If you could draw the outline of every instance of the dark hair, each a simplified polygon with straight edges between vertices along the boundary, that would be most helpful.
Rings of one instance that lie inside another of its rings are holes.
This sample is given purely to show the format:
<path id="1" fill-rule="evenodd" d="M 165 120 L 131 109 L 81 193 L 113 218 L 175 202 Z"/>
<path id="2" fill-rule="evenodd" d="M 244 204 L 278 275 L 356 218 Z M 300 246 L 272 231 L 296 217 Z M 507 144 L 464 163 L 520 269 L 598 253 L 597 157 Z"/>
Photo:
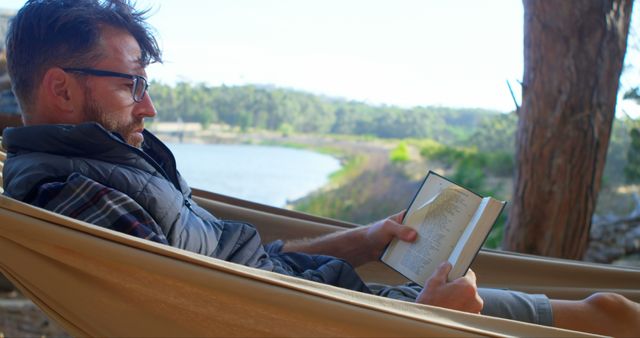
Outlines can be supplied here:
<path id="1" fill-rule="evenodd" d="M 7 35 L 7 68 L 12 81 L 13 90 L 22 108 L 25 113 L 38 85 L 45 72 L 52 67 L 89 67 L 101 57 L 96 47 L 100 39 L 101 27 L 110 26 L 128 31 L 137 41 L 141 49 L 141 61 L 144 66 L 154 62 L 162 62 L 160 49 L 157 42 L 145 20 L 148 10 L 138 11 L 126 0 L 29 0 L 18 12 L 11 22 Z"/>

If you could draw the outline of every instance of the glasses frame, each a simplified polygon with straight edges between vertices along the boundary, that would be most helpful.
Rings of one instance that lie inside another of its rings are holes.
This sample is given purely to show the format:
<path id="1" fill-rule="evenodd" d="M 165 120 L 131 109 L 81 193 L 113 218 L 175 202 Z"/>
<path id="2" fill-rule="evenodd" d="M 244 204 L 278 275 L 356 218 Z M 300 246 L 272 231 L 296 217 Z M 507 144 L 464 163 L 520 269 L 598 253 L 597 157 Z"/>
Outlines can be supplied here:
<path id="1" fill-rule="evenodd" d="M 142 76 L 97 69 L 89 68 L 62 68 L 63 71 L 68 72 L 72 72 L 85 74 L 100 77 L 113 77 L 129 79 L 133 81 L 132 92 L 131 91 L 134 102 L 138 103 L 142 102 L 149 87 L 149 83 L 147 79 Z M 139 85 L 143 85 L 143 89 L 139 97 L 135 96 Z"/>

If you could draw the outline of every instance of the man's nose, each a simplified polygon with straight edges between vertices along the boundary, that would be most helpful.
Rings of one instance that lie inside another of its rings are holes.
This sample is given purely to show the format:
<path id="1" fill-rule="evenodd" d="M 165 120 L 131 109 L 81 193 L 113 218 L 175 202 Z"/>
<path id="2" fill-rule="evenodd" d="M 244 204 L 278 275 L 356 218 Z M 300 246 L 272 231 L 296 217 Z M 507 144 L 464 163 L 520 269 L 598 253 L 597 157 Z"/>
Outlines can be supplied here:
<path id="1" fill-rule="evenodd" d="M 157 114 L 151 98 L 148 92 L 143 98 L 141 102 L 137 103 L 134 109 L 135 114 L 141 117 L 155 117 Z"/>

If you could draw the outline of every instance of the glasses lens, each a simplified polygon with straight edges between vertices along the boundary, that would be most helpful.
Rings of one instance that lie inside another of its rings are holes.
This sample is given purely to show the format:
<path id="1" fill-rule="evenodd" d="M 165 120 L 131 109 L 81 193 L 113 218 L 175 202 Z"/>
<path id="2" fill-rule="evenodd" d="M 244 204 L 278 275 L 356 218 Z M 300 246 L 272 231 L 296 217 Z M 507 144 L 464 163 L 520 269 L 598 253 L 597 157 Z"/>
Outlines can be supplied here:
<path id="1" fill-rule="evenodd" d="M 134 80 L 133 93 L 133 97 L 136 102 L 141 102 L 144 97 L 146 91 L 148 86 L 146 80 L 142 77 L 138 77 Z"/>

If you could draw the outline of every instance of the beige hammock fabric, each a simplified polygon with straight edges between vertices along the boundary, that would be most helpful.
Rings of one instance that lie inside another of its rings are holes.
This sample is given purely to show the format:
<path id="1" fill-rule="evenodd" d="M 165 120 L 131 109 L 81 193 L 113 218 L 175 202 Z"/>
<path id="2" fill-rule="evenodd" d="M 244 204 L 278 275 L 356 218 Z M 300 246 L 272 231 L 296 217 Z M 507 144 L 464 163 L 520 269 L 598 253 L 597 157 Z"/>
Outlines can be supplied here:
<path id="1" fill-rule="evenodd" d="M 618 293 L 640 303 L 640 269 L 628 268 L 603 264 L 598 264 L 482 249 L 472 266 L 478 277 L 479 286 L 498 288 L 509 288 L 531 293 L 543 293 L 554 298 L 567 299 L 581 299 L 599 291 L 608 291 Z M 202 206 L 221 218 L 242 220 L 255 224 L 265 242 L 281 239 L 286 240 L 313 237 L 341 229 L 357 226 L 353 224 L 263 205 L 201 190 L 194 189 L 195 200 Z M 367 264 L 358 269 L 366 281 L 393 284 L 405 283 L 406 279 L 380 262 Z"/>
<path id="2" fill-rule="evenodd" d="M 173 337 L 216 336 L 372 337 L 409 336 L 534 336 L 539 337 L 582 336 L 578 333 L 386 299 L 245 267 L 143 240 L 94 226 L 27 205 L 0 195 L 0 271 L 49 315 L 73 335 L 110 337 L 133 336 Z"/>

